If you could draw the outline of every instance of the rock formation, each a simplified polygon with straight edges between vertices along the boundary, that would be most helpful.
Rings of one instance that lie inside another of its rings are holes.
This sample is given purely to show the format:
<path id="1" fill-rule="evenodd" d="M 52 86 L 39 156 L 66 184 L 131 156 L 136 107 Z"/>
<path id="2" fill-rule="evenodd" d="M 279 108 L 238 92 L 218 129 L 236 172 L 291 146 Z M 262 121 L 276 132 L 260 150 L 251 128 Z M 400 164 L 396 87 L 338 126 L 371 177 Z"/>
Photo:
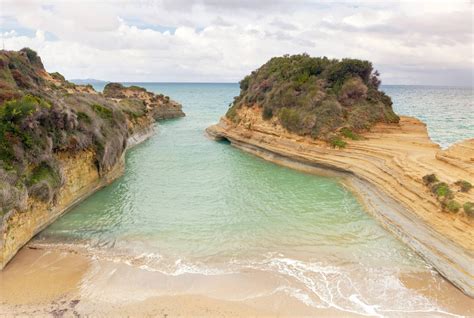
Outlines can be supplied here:
<path id="1" fill-rule="evenodd" d="M 342 178 L 343 182 L 355 192 L 371 214 L 385 227 L 418 253 L 444 276 L 468 295 L 474 298 L 474 207 L 474 191 L 470 189 L 474 176 L 474 139 L 470 139 L 443 150 L 428 137 L 426 125 L 414 118 L 396 116 L 397 120 L 386 120 L 382 117 L 366 126 L 358 128 L 353 126 L 348 115 L 337 120 L 339 124 L 333 125 L 332 118 L 323 112 L 321 126 L 326 128 L 322 137 L 294 130 L 287 126 L 281 116 L 265 116 L 265 107 L 270 107 L 278 113 L 283 109 L 261 104 L 270 97 L 264 94 L 249 104 L 242 104 L 241 100 L 248 93 L 249 85 L 259 86 L 258 70 L 251 75 L 249 83 L 243 85 L 241 97 L 236 100 L 225 117 L 216 125 L 207 128 L 207 133 L 216 139 L 227 139 L 232 145 L 271 161 L 297 169 L 322 174 L 329 174 Z M 282 107 L 292 109 L 299 116 L 318 116 L 317 108 L 322 105 L 310 96 L 307 100 L 309 104 L 313 103 L 313 108 L 296 106 L 292 98 Z M 340 100 L 342 92 L 336 92 L 328 81 L 320 78 L 323 82 L 319 84 L 332 100 Z M 342 87 L 354 78 L 354 73 L 342 74 Z M 330 136 L 337 136 L 337 143 Z M 304 96 L 297 95 L 300 99 L 305 100 Z M 376 112 L 382 108 L 375 106 Z M 305 69 L 297 68 L 304 73 Z M 278 84 L 282 88 L 286 84 Z"/>

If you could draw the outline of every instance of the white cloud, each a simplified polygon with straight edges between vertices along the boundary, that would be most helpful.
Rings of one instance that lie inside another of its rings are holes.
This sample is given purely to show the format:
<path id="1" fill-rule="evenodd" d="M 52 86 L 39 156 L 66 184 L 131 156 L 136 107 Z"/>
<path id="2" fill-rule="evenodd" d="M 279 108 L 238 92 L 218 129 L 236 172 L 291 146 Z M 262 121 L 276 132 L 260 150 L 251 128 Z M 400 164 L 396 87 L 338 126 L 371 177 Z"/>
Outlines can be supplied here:
<path id="1" fill-rule="evenodd" d="M 309 1 L 217 1 L 211 0 L 189 1 L 185 0 L 173 1 L 43 1 L 29 0 L 21 1 L 1 0 L 0 16 L 1 32 L 7 49 L 18 49 L 28 46 L 38 51 L 48 71 L 59 71 L 69 78 L 95 78 L 120 81 L 237 81 L 273 56 L 306 52 L 314 56 L 324 55 L 337 58 L 352 57 L 371 60 L 381 72 L 384 83 L 412 84 L 473 85 L 473 7 L 468 1 L 432 2 L 421 1 L 389 2 L 328 2 L 316 3 Z"/>

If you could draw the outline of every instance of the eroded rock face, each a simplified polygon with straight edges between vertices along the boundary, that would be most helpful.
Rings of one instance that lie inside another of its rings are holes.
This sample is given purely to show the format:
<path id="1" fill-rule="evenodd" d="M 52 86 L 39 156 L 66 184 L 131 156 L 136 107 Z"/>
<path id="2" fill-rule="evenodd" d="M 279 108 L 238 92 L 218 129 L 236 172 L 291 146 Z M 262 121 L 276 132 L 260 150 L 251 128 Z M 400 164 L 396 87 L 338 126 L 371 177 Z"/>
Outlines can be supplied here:
<path id="1" fill-rule="evenodd" d="M 126 87 L 118 83 L 109 83 L 104 88 L 104 96 L 110 98 L 116 99 L 120 102 L 124 103 L 125 100 L 127 104 L 143 104 L 145 108 L 152 116 L 156 120 L 175 118 L 185 116 L 185 115 L 180 104 L 170 99 L 169 97 L 162 94 L 155 94 L 148 91 L 144 88 L 136 86 L 132 86 Z"/>
<path id="2" fill-rule="evenodd" d="M 148 138 L 153 133 L 153 124 L 157 118 L 169 118 L 182 116 L 181 106 L 168 98 L 155 95 L 137 87 L 122 90 L 124 95 L 119 98 L 111 97 L 98 92 L 90 85 L 76 85 L 67 81 L 60 73 L 48 73 L 44 68 L 40 58 L 31 48 L 18 51 L 0 51 L 0 270 L 11 259 L 18 249 L 34 235 L 60 215 L 71 205 L 112 181 L 123 172 L 125 149 Z M 82 170 L 74 169 L 80 164 Z"/>

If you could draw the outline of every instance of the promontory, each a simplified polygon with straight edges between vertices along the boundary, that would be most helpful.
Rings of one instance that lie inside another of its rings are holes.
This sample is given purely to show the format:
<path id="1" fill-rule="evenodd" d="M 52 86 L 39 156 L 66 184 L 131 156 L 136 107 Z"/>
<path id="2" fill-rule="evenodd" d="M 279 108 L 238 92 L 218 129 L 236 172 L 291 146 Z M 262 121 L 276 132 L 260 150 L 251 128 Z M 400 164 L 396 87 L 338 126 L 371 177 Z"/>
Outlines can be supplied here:
<path id="1" fill-rule="evenodd" d="M 273 162 L 305 171 L 336 176 L 356 193 L 369 212 L 388 230 L 418 253 L 442 275 L 468 295 L 474 298 L 474 191 L 471 184 L 474 180 L 474 139 L 462 141 L 444 150 L 430 140 L 425 124 L 415 118 L 399 116 L 393 112 L 391 98 L 379 89 L 380 84 L 379 75 L 370 62 L 353 59 L 341 59 L 315 58 L 303 54 L 273 58 L 240 82 L 241 91 L 218 124 L 207 128 L 207 133 L 216 139 L 226 139 L 234 146 Z"/>

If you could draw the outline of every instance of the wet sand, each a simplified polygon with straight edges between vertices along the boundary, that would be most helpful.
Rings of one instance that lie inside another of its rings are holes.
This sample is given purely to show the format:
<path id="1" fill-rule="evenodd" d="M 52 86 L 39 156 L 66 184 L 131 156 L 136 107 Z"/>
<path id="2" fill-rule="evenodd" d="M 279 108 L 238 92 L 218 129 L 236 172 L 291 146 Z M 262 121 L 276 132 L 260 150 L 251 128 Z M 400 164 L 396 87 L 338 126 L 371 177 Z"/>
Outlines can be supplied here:
<path id="1" fill-rule="evenodd" d="M 233 317 L 313 316 L 332 317 L 360 317 L 360 315 L 332 308 L 315 308 L 283 293 L 252 295 L 252 291 L 256 290 L 255 286 L 267 286 L 274 289 L 272 278 L 257 272 L 244 275 L 216 275 L 212 276 L 184 274 L 177 276 L 167 275 L 120 263 L 96 259 L 92 256 L 72 251 L 53 250 L 26 246 L 0 274 L 0 312 L 4 317 L 17 316 L 51 316 L 55 317 L 100 316 L 147 316 L 170 317 L 180 316 Z M 421 273 L 400 276 L 401 282 L 407 287 L 435 301 L 442 310 L 404 313 L 400 312 L 386 313 L 387 316 L 404 317 L 412 317 L 451 316 L 455 315 L 474 316 L 474 300 L 466 296 L 440 276 L 434 281 Z M 431 284 L 437 284 L 436 288 Z"/>

